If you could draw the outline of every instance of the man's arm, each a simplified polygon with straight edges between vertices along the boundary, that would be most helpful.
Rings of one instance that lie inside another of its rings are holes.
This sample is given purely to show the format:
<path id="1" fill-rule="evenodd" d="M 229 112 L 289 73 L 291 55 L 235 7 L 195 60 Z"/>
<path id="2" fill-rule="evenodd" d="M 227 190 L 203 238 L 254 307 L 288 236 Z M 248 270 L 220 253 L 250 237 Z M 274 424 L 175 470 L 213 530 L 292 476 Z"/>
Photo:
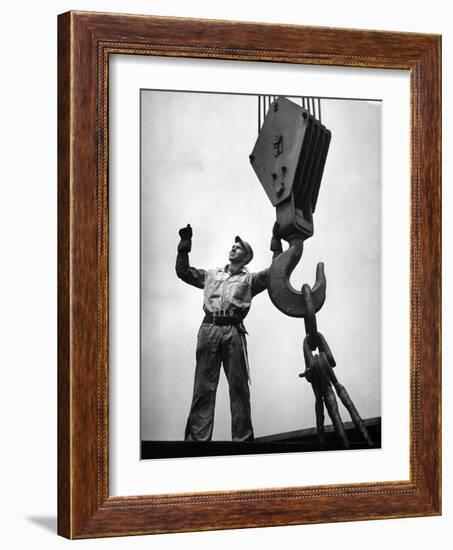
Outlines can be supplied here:
<path id="1" fill-rule="evenodd" d="M 252 279 L 251 288 L 251 293 L 253 297 L 265 290 L 267 287 L 268 283 L 269 267 L 267 269 L 257 272 L 251 274 Z"/>
<path id="2" fill-rule="evenodd" d="M 189 223 L 186 227 L 181 229 L 179 233 L 181 239 L 178 247 L 178 251 L 175 268 L 177 276 L 182 280 L 187 283 L 201 289 L 204 288 L 206 273 L 204 270 L 191 267 L 189 261 L 189 252 L 191 251 L 192 229 Z"/>
<path id="3" fill-rule="evenodd" d="M 268 285 L 269 272 L 269 268 L 252 274 L 252 280 L 251 289 L 252 297 L 258 294 L 266 289 Z M 282 247 L 281 240 L 279 234 L 279 227 L 277 222 L 275 222 L 273 229 L 272 237 L 270 247 L 273 253 L 273 260 L 277 257 L 283 252 Z"/>

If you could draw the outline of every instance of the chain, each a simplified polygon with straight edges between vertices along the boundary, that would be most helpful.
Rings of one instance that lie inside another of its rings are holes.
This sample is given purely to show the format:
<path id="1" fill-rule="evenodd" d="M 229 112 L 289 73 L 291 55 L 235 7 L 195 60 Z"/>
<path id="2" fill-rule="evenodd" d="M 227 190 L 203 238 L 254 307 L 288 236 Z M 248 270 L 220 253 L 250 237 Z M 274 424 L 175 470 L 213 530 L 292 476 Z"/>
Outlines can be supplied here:
<path id="1" fill-rule="evenodd" d="M 303 344 L 303 349 L 306 368 L 305 372 L 298 376 L 305 377 L 309 382 L 311 376 L 316 368 L 313 353 L 317 348 L 320 354 L 328 364 L 330 368 L 336 367 L 336 362 L 325 338 L 322 333 L 318 332 L 317 325 L 316 314 L 314 310 L 311 290 L 308 284 L 303 284 L 302 291 L 306 306 L 306 315 L 304 316 L 305 332 L 306 333 Z"/>
<path id="2" fill-rule="evenodd" d="M 324 428 L 324 405 L 332 421 L 335 431 L 340 439 L 344 448 L 349 448 L 350 444 L 341 419 L 336 398 L 332 388 L 332 384 L 341 401 L 350 414 L 355 425 L 367 443 L 370 448 L 373 444 L 366 427 L 349 395 L 344 387 L 338 381 L 333 369 L 337 365 L 324 335 L 318 331 L 316 313 L 314 309 L 311 290 L 308 284 L 303 284 L 302 291 L 306 308 L 306 315 L 304 316 L 305 336 L 303 343 L 303 352 L 305 364 L 305 371 L 298 376 L 305 378 L 311 384 L 315 397 L 315 404 L 316 422 L 320 447 L 324 448 L 326 444 Z"/>

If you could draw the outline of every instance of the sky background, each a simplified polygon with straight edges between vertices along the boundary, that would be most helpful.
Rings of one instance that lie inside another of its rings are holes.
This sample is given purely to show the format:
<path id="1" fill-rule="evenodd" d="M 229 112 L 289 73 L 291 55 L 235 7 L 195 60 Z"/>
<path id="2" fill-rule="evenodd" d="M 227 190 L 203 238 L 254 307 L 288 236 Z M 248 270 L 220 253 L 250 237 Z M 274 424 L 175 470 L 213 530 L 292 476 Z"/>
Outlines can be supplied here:
<path id="1" fill-rule="evenodd" d="M 197 331 L 203 317 L 203 292 L 178 280 L 174 269 L 179 228 L 190 222 L 194 233 L 190 261 L 193 266 L 207 269 L 225 265 L 235 235 L 239 234 L 252 245 L 255 255 L 248 269 L 255 272 L 270 265 L 269 245 L 275 212 L 250 165 L 248 157 L 257 138 L 257 96 L 141 90 L 141 435 L 143 440 L 182 440 L 192 395 Z M 324 261 L 327 280 L 326 303 L 317 315 L 318 330 L 324 334 L 337 361 L 336 375 L 348 391 L 363 418 L 381 416 L 381 102 L 322 99 L 322 120 L 333 134 L 314 218 L 315 235 L 305 242 L 304 254 L 292 277 L 293 286 L 300 289 L 304 281 L 313 286 L 317 261 Z M 265 291 L 255 298 L 246 321 L 251 378 L 251 404 L 255 438 L 315 426 L 314 398 L 311 386 L 297 375 L 305 369 L 302 352 L 304 332 L 303 320 L 287 317 L 274 307 Z M 227 381 L 222 370 L 217 396 L 213 440 L 232 439 Z M 350 421 L 348 413 L 339 402 L 340 413 L 344 421 Z"/>

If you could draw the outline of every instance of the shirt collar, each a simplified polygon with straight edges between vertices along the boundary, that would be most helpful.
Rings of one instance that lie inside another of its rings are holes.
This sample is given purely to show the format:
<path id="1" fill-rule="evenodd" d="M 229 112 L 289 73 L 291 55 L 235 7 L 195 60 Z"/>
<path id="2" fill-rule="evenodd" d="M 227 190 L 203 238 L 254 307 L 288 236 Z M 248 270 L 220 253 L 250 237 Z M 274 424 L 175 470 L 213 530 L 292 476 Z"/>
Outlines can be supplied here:
<path id="1" fill-rule="evenodd" d="M 247 274 L 248 272 L 247 268 L 244 266 L 238 270 L 233 273 L 231 273 L 228 269 L 228 264 L 221 268 L 220 269 L 220 270 L 226 273 L 228 273 L 232 275 L 243 274 Z"/>

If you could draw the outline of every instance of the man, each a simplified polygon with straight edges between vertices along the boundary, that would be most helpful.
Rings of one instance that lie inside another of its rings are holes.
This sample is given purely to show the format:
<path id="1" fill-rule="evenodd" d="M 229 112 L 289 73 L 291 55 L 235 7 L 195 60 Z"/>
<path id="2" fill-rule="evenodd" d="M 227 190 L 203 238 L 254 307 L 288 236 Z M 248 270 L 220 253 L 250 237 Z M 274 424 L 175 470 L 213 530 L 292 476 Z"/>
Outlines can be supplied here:
<path id="1" fill-rule="evenodd" d="M 250 245 L 237 236 L 229 254 L 229 263 L 223 268 L 207 270 L 190 267 L 188 254 L 191 250 L 192 236 L 192 229 L 189 224 L 179 231 L 180 239 L 176 263 L 176 272 L 178 277 L 187 283 L 204 290 L 204 299 L 203 308 L 205 315 L 198 333 L 196 356 L 196 367 L 192 403 L 185 431 L 185 441 L 210 441 L 212 436 L 216 393 L 222 363 L 229 387 L 233 441 L 250 441 L 254 439 L 250 409 L 249 374 L 246 342 L 243 321 L 250 308 L 252 298 L 267 288 L 268 278 L 268 269 L 252 274 L 244 267 L 253 259 L 253 251 Z M 282 250 L 277 225 L 275 223 L 271 245 L 275 258 Z"/>

